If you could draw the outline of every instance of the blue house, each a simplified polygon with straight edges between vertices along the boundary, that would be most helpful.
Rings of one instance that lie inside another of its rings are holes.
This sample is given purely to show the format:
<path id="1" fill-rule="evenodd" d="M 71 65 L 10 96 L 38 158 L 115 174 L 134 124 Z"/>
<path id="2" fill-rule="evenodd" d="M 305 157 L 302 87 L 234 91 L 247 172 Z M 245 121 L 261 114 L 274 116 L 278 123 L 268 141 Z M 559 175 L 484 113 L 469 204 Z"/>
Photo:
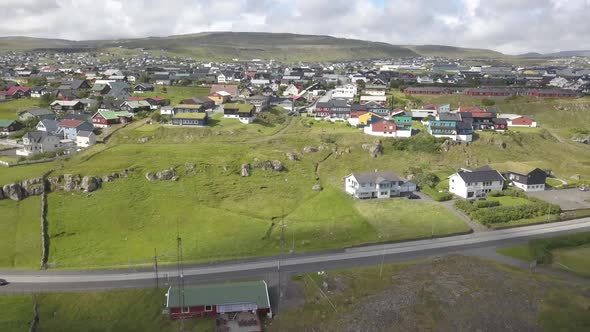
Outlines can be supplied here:
<path id="1" fill-rule="evenodd" d="M 57 124 L 57 130 L 56 134 L 61 135 L 66 139 L 76 140 L 77 136 L 80 131 L 87 131 L 92 132 L 94 128 L 92 124 L 88 122 L 79 120 L 73 120 L 69 119 L 71 120 L 66 120 L 62 121 Z"/>

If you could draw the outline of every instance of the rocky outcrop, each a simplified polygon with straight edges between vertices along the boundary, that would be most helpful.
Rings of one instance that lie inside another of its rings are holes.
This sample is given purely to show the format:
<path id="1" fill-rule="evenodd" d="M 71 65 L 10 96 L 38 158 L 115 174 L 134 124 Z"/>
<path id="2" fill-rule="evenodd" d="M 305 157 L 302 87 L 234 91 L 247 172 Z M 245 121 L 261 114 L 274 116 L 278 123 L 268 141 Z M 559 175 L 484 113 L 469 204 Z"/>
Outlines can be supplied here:
<path id="1" fill-rule="evenodd" d="M 4 188 L 0 187 L 0 200 L 5 199 L 4 192 L 3 193 L 3 189 Z"/>
<path id="2" fill-rule="evenodd" d="M 312 187 L 312 191 L 322 191 L 323 189 L 323 187 L 321 185 L 317 184 Z"/>
<path id="3" fill-rule="evenodd" d="M 155 174 L 150 172 L 148 172 L 145 174 L 145 178 L 149 181 L 154 181 L 158 180 Z"/>
<path id="4" fill-rule="evenodd" d="M 284 167 L 281 161 L 277 160 L 273 160 L 275 161 L 272 161 L 272 165 L 274 170 L 279 172 L 284 170 Z"/>
<path id="5" fill-rule="evenodd" d="M 287 152 L 286 155 L 288 159 L 294 161 L 298 161 L 299 159 L 299 158 L 295 153 L 291 152 Z"/>
<path id="6" fill-rule="evenodd" d="M 241 166 L 240 175 L 243 177 L 249 177 L 251 175 L 250 166 L 249 164 L 242 164 Z"/>
<path id="7" fill-rule="evenodd" d="M 82 182 L 80 186 L 80 189 L 87 193 L 95 191 L 100 187 L 101 179 L 94 176 L 85 176 L 82 178 Z"/>
<path id="8" fill-rule="evenodd" d="M 113 180 L 112 176 L 108 175 L 104 176 L 101 179 L 103 183 L 105 183 L 112 182 Z"/>
<path id="9" fill-rule="evenodd" d="M 13 184 L 8 184 L 3 187 L 3 189 L 4 197 L 10 199 L 17 201 L 19 201 L 25 198 L 25 194 L 20 184 L 18 183 L 11 183 Z"/>
<path id="10" fill-rule="evenodd" d="M 380 140 L 376 140 L 374 145 L 370 147 L 369 152 L 371 157 L 376 158 L 381 155 L 383 155 L 383 153 L 384 149 Z"/>
<path id="11" fill-rule="evenodd" d="M 185 168 L 187 172 L 194 172 L 196 169 L 196 165 L 194 164 L 189 163 L 185 163 Z"/>
<path id="12" fill-rule="evenodd" d="M 63 190 L 67 192 L 78 191 L 80 191 L 81 179 L 80 175 L 74 174 L 64 174 L 64 178 Z"/>
<path id="13" fill-rule="evenodd" d="M 319 150 L 315 147 L 309 146 L 307 146 L 303 148 L 303 152 L 306 153 L 313 153 L 318 151 Z"/>
<path id="14" fill-rule="evenodd" d="M 175 177 L 176 174 L 174 169 L 172 168 L 168 169 L 166 169 L 156 173 L 156 175 L 157 179 L 161 181 L 170 180 Z"/>

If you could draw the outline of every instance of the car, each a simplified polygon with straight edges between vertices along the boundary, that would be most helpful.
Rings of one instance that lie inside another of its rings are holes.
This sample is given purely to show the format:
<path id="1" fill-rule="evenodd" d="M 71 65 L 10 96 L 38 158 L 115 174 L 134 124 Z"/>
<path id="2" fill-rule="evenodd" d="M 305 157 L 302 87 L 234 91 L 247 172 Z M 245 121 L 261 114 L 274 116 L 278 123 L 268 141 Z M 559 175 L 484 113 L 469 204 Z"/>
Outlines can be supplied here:
<path id="1" fill-rule="evenodd" d="M 408 199 L 418 199 L 422 198 L 418 195 L 414 194 L 410 194 L 408 197 L 407 195 Z"/>
<path id="2" fill-rule="evenodd" d="M 9 284 L 8 281 L 7 281 L 4 279 L 0 279 L 0 286 L 8 285 Z"/>

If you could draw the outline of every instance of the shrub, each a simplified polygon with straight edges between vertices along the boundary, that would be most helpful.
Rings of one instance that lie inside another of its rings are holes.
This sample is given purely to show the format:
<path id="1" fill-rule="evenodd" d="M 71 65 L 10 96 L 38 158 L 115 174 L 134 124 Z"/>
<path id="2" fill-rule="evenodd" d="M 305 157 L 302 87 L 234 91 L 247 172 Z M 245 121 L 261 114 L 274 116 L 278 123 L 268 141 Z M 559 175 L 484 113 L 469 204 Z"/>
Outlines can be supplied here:
<path id="1" fill-rule="evenodd" d="M 500 206 L 500 202 L 498 201 L 477 201 L 474 205 L 478 208 L 488 208 Z"/>
<path id="2" fill-rule="evenodd" d="M 394 150 L 415 152 L 436 153 L 440 151 L 442 143 L 447 139 L 436 138 L 430 135 L 426 134 L 420 134 L 407 139 L 399 140 L 393 140 L 392 145 Z"/>

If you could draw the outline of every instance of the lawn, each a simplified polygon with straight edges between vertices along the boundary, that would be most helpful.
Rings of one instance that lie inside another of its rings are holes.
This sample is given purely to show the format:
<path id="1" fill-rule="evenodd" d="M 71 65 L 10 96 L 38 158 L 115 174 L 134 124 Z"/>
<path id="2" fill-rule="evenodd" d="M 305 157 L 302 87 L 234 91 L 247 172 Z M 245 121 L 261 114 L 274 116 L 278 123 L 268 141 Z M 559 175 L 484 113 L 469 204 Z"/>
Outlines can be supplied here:
<path id="1" fill-rule="evenodd" d="M 5 268 L 35 269 L 39 267 L 41 257 L 40 200 L 37 196 L 20 202 L 16 202 L 9 200 L 0 200 L 0 211 L 2 211 L 2 216 L 0 219 L 0 267 Z"/>
<path id="2" fill-rule="evenodd" d="M 488 197 L 487 200 L 490 201 L 496 201 L 500 202 L 500 206 L 518 206 L 523 205 L 532 204 L 532 202 L 525 198 L 519 197 L 506 196 L 503 196 L 499 197 Z"/>
<path id="3" fill-rule="evenodd" d="M 170 100 L 170 104 L 173 105 L 179 104 L 183 99 L 187 99 L 196 97 L 200 98 L 204 98 L 209 95 L 210 87 L 194 87 L 172 86 L 166 86 L 166 92 L 162 91 L 164 87 L 156 86 L 154 92 L 143 93 L 134 95 L 134 96 L 145 97 L 154 97 L 158 96 L 163 97 Z"/>
<path id="4" fill-rule="evenodd" d="M 8 119 L 12 120 L 18 118 L 18 112 L 34 108 L 39 108 L 39 100 L 27 98 L 15 100 L 0 103 L 0 119 Z"/>
<path id="5" fill-rule="evenodd" d="M 510 257 L 530 262 L 534 260 L 530 253 L 529 247 L 528 243 L 527 245 L 520 245 L 509 247 L 501 248 L 496 250 L 497 253 Z"/>
<path id="6" fill-rule="evenodd" d="M 578 247 L 558 249 L 553 251 L 553 261 L 552 266 L 586 277 L 590 277 L 590 246 L 588 245 Z"/>
<path id="7" fill-rule="evenodd" d="M 165 290 L 147 289 L 149 290 L 134 290 L 99 292 L 42 294 L 36 295 L 39 311 L 39 321 L 38 330 L 45 331 L 178 331 L 181 326 L 180 322 L 170 320 L 167 315 L 162 315 L 162 310 L 165 303 Z M 28 330 L 28 325 L 33 316 L 33 296 L 29 295 L 0 296 L 0 305 L 3 309 L 0 313 L 0 330 L 7 332 Z M 184 322 L 184 328 L 189 331 L 214 331 L 214 320 L 191 320 Z"/>

